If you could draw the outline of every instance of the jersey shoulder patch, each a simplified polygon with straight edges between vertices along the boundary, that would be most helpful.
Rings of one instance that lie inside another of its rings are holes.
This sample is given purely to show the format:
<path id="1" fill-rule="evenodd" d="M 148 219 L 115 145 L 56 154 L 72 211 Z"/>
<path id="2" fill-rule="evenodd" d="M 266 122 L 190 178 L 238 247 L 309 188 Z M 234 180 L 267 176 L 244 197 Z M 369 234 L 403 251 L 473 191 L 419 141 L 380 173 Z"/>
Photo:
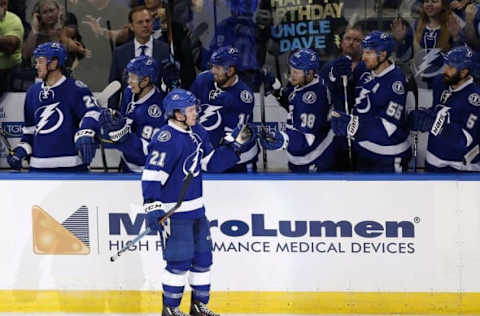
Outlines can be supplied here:
<path id="1" fill-rule="evenodd" d="M 75 85 L 80 88 L 88 88 L 88 86 L 86 84 L 79 80 L 75 80 Z"/>
<path id="2" fill-rule="evenodd" d="M 394 92 L 399 95 L 403 95 L 405 92 L 404 86 L 402 81 L 395 81 L 394 83 L 393 81 L 392 88 L 393 92 Z"/>
<path id="3" fill-rule="evenodd" d="M 302 99 L 302 101 L 306 104 L 312 104 L 316 102 L 317 100 L 317 96 L 315 92 L 313 91 L 307 91 L 303 94 Z"/>
<path id="4" fill-rule="evenodd" d="M 477 93 L 471 93 L 468 97 L 468 102 L 474 106 L 480 106 L 480 95 Z"/>
<path id="5" fill-rule="evenodd" d="M 170 140 L 172 136 L 170 131 L 166 130 L 162 130 L 164 131 L 160 131 L 157 136 L 157 141 L 160 142 L 166 142 Z"/>
<path id="6" fill-rule="evenodd" d="M 148 111 L 147 111 L 149 116 L 153 118 L 157 118 L 161 117 L 162 113 L 162 111 L 160 107 L 156 104 L 153 104 L 148 107 Z"/>
<path id="7" fill-rule="evenodd" d="M 246 90 L 242 90 L 240 93 L 240 99 L 245 103 L 251 103 L 253 101 L 253 97 L 250 91 Z"/>

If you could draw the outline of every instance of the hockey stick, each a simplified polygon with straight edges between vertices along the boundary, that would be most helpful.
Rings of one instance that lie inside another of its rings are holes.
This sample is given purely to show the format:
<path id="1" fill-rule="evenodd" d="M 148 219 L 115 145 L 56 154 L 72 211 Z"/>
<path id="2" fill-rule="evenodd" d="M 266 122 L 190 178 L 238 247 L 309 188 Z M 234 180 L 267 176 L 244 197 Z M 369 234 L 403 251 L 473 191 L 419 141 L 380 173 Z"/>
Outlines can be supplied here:
<path id="1" fill-rule="evenodd" d="M 111 34 L 112 34 L 111 24 L 110 20 L 107 20 L 106 23 L 107 28 L 109 37 L 109 46 L 110 44 L 111 52 L 111 53 L 113 57 L 114 48 L 114 44 L 113 39 Z"/>
<path id="2" fill-rule="evenodd" d="M 417 160 L 418 138 L 418 131 L 412 131 L 412 149 L 413 167 L 415 174 L 417 170 Z M 410 88 L 413 93 L 414 97 L 414 109 L 415 111 L 419 109 L 418 100 L 419 96 L 418 95 L 418 87 L 416 83 L 415 77 L 412 75 L 408 83 Z"/>
<path id="3" fill-rule="evenodd" d="M 262 81 L 262 83 L 259 88 L 260 100 L 261 121 L 261 131 L 265 137 L 266 131 L 266 121 L 265 100 L 265 85 Z M 267 170 L 268 166 L 267 157 L 267 150 L 264 148 L 262 148 L 262 153 L 263 167 L 264 171 Z"/>
<path id="4" fill-rule="evenodd" d="M 4 144 L 8 150 L 10 154 L 13 154 L 13 149 L 10 144 L 7 138 L 7 135 L 4 129 L 2 128 L 0 128 L 0 138 L 1 140 Z"/>
<path id="5" fill-rule="evenodd" d="M 345 112 L 348 116 L 350 113 L 349 114 L 348 101 L 348 97 L 347 90 L 348 80 L 347 76 L 343 75 L 342 78 L 343 87 L 345 98 L 345 102 L 344 106 L 345 108 Z M 350 169 L 353 170 L 352 148 L 351 139 L 347 132 L 348 153 L 349 161 L 350 165 Z"/>
<path id="6" fill-rule="evenodd" d="M 113 81 L 105 87 L 103 91 L 98 94 L 97 99 L 98 104 L 103 108 L 108 106 L 108 102 L 109 98 L 115 94 L 121 87 L 121 83 L 118 81 Z M 108 168 L 104 145 L 102 139 L 99 138 L 99 140 L 101 156 L 104 172 L 108 172 Z"/>
<path id="7" fill-rule="evenodd" d="M 167 219 L 181 206 L 185 197 L 187 189 L 189 188 L 190 184 L 193 179 L 193 173 L 189 172 L 183 182 L 179 196 L 177 202 L 159 221 L 159 223 L 163 223 Z M 113 262 L 118 258 L 119 258 L 122 253 L 129 249 L 129 248 L 151 232 L 152 230 L 148 227 L 133 240 L 127 241 L 126 245 L 119 250 L 116 254 L 110 257 L 110 261 Z"/>

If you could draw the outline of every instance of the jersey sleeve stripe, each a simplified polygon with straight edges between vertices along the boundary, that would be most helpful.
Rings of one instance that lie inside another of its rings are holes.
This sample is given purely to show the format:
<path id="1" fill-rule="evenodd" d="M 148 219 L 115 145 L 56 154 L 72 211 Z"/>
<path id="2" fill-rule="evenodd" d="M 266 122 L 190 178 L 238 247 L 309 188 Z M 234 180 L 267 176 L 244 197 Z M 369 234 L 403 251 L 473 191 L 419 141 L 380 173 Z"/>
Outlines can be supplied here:
<path id="1" fill-rule="evenodd" d="M 29 127 L 23 127 L 22 130 L 23 134 L 34 134 L 35 130 L 35 126 L 31 126 Z"/>
<path id="2" fill-rule="evenodd" d="M 196 210 L 201 208 L 204 206 L 204 202 L 203 197 L 198 197 L 200 198 L 192 199 L 194 200 L 185 201 L 181 204 L 180 208 L 176 210 L 177 214 L 179 212 L 188 212 Z M 162 201 L 164 208 L 168 210 L 175 206 L 177 202 L 167 203 L 165 203 Z"/>
<path id="3" fill-rule="evenodd" d="M 166 185 L 165 184 L 169 177 L 169 174 L 162 170 L 158 170 L 144 169 L 142 176 L 142 181 L 150 181 L 161 182 L 162 185 Z"/>

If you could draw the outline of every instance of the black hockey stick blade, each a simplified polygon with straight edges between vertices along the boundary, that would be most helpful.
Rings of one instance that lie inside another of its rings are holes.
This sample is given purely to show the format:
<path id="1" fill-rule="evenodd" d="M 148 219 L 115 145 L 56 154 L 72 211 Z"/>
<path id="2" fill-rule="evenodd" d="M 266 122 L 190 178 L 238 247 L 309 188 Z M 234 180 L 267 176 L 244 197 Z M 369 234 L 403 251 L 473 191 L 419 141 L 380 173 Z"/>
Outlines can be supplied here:
<path id="1" fill-rule="evenodd" d="M 187 191 L 194 176 L 192 172 L 189 172 L 183 182 L 181 190 L 176 204 L 160 219 L 160 223 L 172 215 L 182 204 L 185 197 Z M 124 247 L 123 247 L 114 255 L 110 257 L 110 261 L 113 262 L 120 257 L 121 254 L 127 250 L 136 243 L 151 232 L 151 229 L 148 227 L 134 239 L 127 242 Z"/>

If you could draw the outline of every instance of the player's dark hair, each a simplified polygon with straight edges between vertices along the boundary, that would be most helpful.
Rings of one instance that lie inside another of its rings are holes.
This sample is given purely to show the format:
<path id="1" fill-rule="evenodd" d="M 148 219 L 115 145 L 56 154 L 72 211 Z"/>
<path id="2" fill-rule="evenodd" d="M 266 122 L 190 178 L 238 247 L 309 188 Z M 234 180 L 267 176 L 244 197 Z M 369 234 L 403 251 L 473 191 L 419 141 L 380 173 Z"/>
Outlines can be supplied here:
<path id="1" fill-rule="evenodd" d="M 128 18 L 129 23 L 132 23 L 133 21 L 133 19 L 132 18 L 135 13 L 140 12 L 144 10 L 151 12 L 146 8 L 147 7 L 143 5 L 141 6 L 137 6 L 133 8 L 129 11 Z"/>

